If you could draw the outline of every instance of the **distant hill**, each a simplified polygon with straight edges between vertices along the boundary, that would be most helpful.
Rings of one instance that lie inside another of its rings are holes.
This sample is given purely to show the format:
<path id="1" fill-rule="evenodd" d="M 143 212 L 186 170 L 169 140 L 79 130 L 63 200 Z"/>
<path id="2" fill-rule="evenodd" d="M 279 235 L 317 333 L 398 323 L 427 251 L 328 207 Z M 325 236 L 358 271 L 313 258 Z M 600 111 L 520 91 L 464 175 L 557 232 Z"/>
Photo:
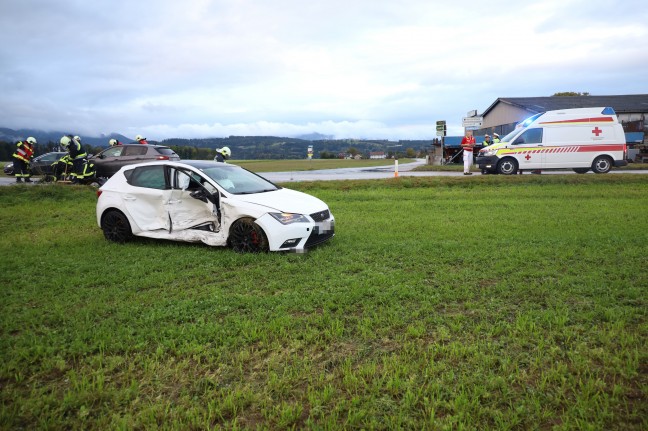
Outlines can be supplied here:
<path id="1" fill-rule="evenodd" d="M 306 134 L 295 137 L 298 139 L 309 140 L 309 141 L 322 140 L 333 140 L 335 136 L 331 135 L 326 135 L 314 132 L 315 133 Z"/>
<path id="2" fill-rule="evenodd" d="M 386 153 L 395 152 L 403 153 L 408 148 L 413 148 L 416 152 L 428 150 L 432 144 L 432 140 L 404 141 L 342 139 L 333 139 L 329 136 L 317 133 L 313 133 L 296 138 L 269 136 L 232 136 L 224 138 L 185 139 L 179 138 L 166 139 L 159 142 L 149 140 L 149 143 L 156 143 L 168 146 L 204 148 L 214 149 L 226 146 L 231 149 L 233 158 L 241 160 L 260 159 L 302 159 L 307 157 L 308 147 L 313 145 L 313 154 L 314 158 L 327 157 L 334 157 L 347 152 L 349 148 L 353 148 L 362 155 L 367 155 L 371 152 L 382 151 Z M 62 136 L 67 133 L 57 131 L 49 132 L 30 129 L 24 129 L 14 130 L 6 128 L 0 128 L 0 142 L 14 142 L 31 136 L 35 137 L 40 145 L 46 145 L 50 142 L 57 144 Z M 92 137 L 81 135 L 83 145 L 107 148 L 109 140 L 114 138 L 124 143 L 129 143 L 133 140 L 117 133 Z"/>
<path id="3" fill-rule="evenodd" d="M 308 147 L 312 145 L 315 158 L 320 158 L 323 152 L 333 157 L 341 153 L 346 153 L 349 148 L 355 148 L 358 153 L 365 155 L 375 151 L 394 152 L 403 152 L 408 148 L 412 148 L 416 151 L 424 151 L 430 148 L 432 141 L 401 141 L 345 139 L 335 140 L 309 140 L 294 138 L 267 136 L 231 136 L 227 138 L 188 139 L 167 139 L 160 142 L 160 144 L 170 146 L 189 146 L 199 148 L 210 148 L 214 149 L 228 146 L 232 152 L 232 158 L 241 160 L 260 159 L 301 159 L 307 157 Z"/>
<path id="4" fill-rule="evenodd" d="M 0 141 L 9 142 L 13 142 L 25 139 L 31 136 L 35 138 L 39 144 L 46 144 L 49 142 L 58 143 L 61 137 L 69 133 L 70 132 L 50 131 L 46 131 L 31 129 L 20 129 L 16 130 L 5 128 L 0 128 Z M 112 133 L 107 135 L 103 134 L 97 137 L 78 135 L 82 138 L 82 143 L 94 146 L 100 146 L 107 147 L 109 139 L 116 139 L 122 142 L 127 143 L 133 140 L 117 133 Z"/>

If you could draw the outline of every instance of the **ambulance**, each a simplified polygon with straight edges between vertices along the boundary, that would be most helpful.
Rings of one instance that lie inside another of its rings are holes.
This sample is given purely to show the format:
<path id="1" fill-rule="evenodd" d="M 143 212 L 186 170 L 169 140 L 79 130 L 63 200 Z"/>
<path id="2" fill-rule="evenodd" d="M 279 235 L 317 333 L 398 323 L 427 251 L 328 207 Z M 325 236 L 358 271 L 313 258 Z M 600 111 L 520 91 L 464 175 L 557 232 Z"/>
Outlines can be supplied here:
<path id="1" fill-rule="evenodd" d="M 513 131 L 501 139 L 501 142 L 491 145 L 480 150 L 476 162 L 483 173 L 497 173 L 505 175 L 515 174 L 520 170 L 571 169 L 578 173 L 585 173 L 591 170 L 596 173 L 608 173 L 614 167 L 627 166 L 626 156 L 627 151 L 624 131 L 614 110 L 610 107 L 592 108 L 564 109 L 536 114 L 519 123 Z"/>

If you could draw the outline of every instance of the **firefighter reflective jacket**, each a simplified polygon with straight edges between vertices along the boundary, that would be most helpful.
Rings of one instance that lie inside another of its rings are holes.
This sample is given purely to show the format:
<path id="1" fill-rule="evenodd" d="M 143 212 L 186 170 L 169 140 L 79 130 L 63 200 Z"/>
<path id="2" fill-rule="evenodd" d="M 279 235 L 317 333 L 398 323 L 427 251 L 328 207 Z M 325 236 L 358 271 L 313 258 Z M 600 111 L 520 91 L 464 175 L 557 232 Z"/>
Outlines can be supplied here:
<path id="1" fill-rule="evenodd" d="M 28 142 L 24 141 L 18 141 L 16 145 L 17 146 L 16 150 L 12 156 L 21 160 L 28 164 L 33 157 L 34 152 L 33 145 Z"/>

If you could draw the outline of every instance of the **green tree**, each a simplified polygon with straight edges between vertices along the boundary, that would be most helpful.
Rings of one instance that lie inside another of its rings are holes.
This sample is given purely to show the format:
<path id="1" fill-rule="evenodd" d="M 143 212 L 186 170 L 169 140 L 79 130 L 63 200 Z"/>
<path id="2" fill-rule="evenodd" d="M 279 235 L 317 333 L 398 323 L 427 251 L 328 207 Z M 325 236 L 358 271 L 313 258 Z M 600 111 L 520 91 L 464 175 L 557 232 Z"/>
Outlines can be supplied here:
<path id="1" fill-rule="evenodd" d="M 552 97 L 561 97 L 580 96 L 588 96 L 591 94 L 588 92 L 557 92 L 552 95 Z"/>

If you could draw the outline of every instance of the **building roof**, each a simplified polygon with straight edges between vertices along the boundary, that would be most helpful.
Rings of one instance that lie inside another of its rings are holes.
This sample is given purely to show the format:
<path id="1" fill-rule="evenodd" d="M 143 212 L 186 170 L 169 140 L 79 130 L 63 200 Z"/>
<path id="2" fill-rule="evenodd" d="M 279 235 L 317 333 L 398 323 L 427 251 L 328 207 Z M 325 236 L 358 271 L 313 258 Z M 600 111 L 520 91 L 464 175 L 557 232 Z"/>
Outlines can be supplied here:
<path id="1" fill-rule="evenodd" d="M 538 113 L 553 110 L 575 108 L 598 107 L 611 107 L 618 113 L 648 113 L 648 94 L 638 94 L 636 95 L 580 96 L 563 96 L 535 97 L 499 98 L 482 113 L 482 116 L 486 116 L 498 103 L 502 103 L 518 107 L 529 111 L 533 113 Z"/>

